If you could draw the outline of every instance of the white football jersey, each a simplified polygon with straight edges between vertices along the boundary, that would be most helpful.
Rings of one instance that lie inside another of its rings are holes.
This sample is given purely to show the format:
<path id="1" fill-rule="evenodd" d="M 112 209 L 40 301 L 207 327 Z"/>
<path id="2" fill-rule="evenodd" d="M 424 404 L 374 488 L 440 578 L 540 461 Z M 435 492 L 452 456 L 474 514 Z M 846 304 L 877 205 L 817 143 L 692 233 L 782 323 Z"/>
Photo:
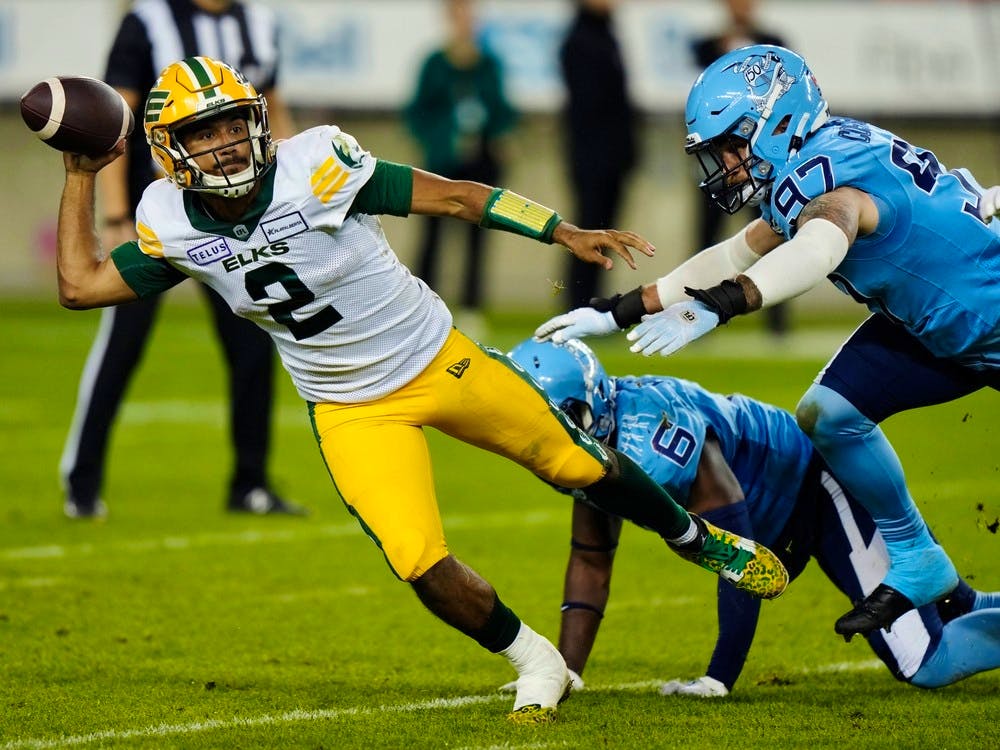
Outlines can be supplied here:
<path id="1" fill-rule="evenodd" d="M 164 258 L 172 265 L 216 290 L 236 313 L 257 323 L 272 336 L 284 365 L 302 398 L 315 402 L 361 402 L 376 399 L 397 390 L 418 375 L 440 350 L 452 326 L 451 314 L 440 298 L 398 261 L 374 215 L 347 214 L 357 193 L 372 175 L 377 160 L 337 127 L 320 125 L 279 144 L 277 157 L 255 202 L 241 224 L 216 223 L 196 205 L 193 195 L 162 179 L 149 185 L 137 209 L 138 246 L 146 255 Z"/>

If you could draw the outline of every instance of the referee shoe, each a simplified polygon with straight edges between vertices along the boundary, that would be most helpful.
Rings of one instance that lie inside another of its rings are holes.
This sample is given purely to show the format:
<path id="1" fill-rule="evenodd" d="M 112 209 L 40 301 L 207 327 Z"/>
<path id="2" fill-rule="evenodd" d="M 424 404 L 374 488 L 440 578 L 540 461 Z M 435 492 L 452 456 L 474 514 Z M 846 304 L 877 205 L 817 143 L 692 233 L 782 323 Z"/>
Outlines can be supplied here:
<path id="1" fill-rule="evenodd" d="M 308 511 L 303 507 L 290 502 L 282 498 L 266 487 L 255 487 L 249 490 L 232 492 L 226 505 L 228 512 L 239 513 L 246 513 L 256 515 L 270 515 L 279 514 L 301 516 L 307 515 Z"/>

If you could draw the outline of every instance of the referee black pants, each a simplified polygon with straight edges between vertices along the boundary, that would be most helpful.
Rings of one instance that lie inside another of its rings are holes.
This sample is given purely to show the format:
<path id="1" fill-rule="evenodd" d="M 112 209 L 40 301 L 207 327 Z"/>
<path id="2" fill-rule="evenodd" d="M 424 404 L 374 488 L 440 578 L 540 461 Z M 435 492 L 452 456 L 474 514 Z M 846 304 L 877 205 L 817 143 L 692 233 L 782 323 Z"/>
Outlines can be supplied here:
<path id="1" fill-rule="evenodd" d="M 88 356 L 81 381 L 71 430 L 64 449 L 60 470 L 65 491 L 82 504 L 90 504 L 99 497 L 104 475 L 108 438 L 127 387 L 142 355 L 160 305 L 160 295 L 104 310 L 100 329 Z M 221 297 L 207 286 L 199 284 L 210 304 L 216 331 L 227 361 L 229 374 L 230 426 L 235 452 L 235 466 L 230 485 L 230 493 L 242 493 L 255 487 L 266 486 L 266 457 L 270 440 L 270 421 L 273 398 L 273 345 L 268 334 L 249 321 L 236 316 Z"/>

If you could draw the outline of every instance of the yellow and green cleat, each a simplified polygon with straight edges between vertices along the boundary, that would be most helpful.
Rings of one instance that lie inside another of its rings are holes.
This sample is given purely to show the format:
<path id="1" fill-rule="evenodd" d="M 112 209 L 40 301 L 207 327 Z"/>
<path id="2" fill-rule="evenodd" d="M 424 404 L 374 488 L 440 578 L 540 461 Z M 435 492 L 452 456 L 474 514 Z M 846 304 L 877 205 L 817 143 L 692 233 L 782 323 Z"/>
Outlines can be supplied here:
<path id="1" fill-rule="evenodd" d="M 508 713 L 507 719 L 513 723 L 521 725 L 534 725 L 550 723 L 555 720 L 558 710 L 554 707 L 544 707 L 538 704 L 528 704 Z"/>
<path id="2" fill-rule="evenodd" d="M 679 555 L 718 575 L 733 584 L 737 588 L 745 591 L 756 597 L 766 599 L 776 598 L 785 590 L 789 579 L 786 568 L 780 560 L 770 549 L 753 541 L 717 527 L 703 520 L 695 514 L 690 515 L 699 528 L 699 537 L 688 545 L 672 547 Z"/>

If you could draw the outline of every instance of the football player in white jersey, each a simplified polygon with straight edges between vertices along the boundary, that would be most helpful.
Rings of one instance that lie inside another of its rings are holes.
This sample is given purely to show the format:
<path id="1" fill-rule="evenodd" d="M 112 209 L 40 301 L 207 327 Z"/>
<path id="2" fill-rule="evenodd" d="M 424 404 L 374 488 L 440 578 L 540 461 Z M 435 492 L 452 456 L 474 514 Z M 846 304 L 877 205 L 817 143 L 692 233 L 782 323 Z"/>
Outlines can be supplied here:
<path id="1" fill-rule="evenodd" d="M 439 298 L 399 262 L 382 232 L 378 214 L 451 216 L 563 246 L 579 258 L 611 267 L 601 250 L 616 253 L 634 268 L 630 248 L 649 255 L 653 248 L 636 233 L 582 230 L 562 220 L 555 212 L 511 192 L 471 182 L 449 180 L 409 167 L 376 159 L 336 126 L 317 126 L 275 146 L 271 141 L 264 101 L 238 71 L 213 59 L 192 57 L 166 67 L 149 95 L 143 117 L 147 140 L 166 177 L 148 186 L 137 211 L 137 239 L 102 257 L 94 229 L 94 174 L 123 151 L 124 143 L 100 158 L 65 154 L 66 179 L 59 213 L 58 271 L 60 303 L 73 309 L 115 304 L 159 292 L 192 275 L 215 289 L 234 309 L 269 332 L 309 412 L 324 461 L 346 506 L 381 550 L 395 576 L 411 584 L 421 601 L 439 618 L 511 662 L 519 674 L 512 721 L 547 722 L 568 690 L 569 674 L 560 653 L 504 605 L 491 585 L 449 553 L 438 508 L 423 427 L 430 427 L 514 460 L 548 482 L 585 491 L 602 508 L 658 532 L 677 553 L 762 598 L 778 596 L 787 583 L 787 571 L 769 550 L 691 516 L 627 457 L 602 445 L 571 423 L 516 365 L 499 352 L 478 345 L 453 328 L 451 314 Z"/>

